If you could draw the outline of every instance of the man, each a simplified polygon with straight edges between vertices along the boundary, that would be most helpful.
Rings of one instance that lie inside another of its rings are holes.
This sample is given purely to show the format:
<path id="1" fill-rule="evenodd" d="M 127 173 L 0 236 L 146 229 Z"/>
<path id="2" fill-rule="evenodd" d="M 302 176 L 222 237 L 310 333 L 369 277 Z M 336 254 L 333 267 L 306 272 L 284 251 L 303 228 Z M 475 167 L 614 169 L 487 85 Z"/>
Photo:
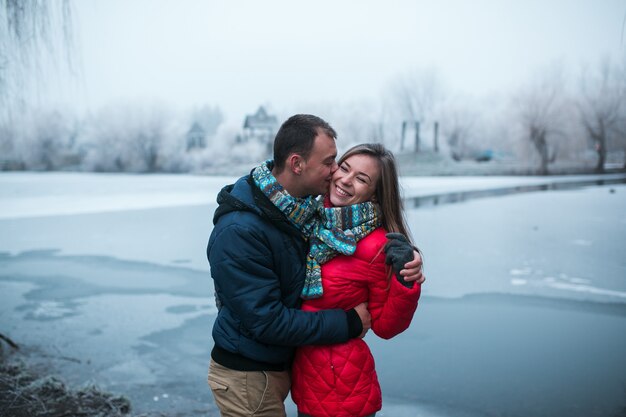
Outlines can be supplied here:
<path id="1" fill-rule="evenodd" d="M 308 252 L 307 234 L 315 208 L 315 198 L 328 190 L 332 174 L 337 169 L 336 159 L 335 131 L 323 120 L 313 115 L 294 115 L 281 126 L 274 143 L 274 162 L 256 167 L 250 175 L 223 189 L 218 196 L 219 206 L 214 215 L 215 227 L 211 235 L 207 249 L 219 310 L 213 329 L 214 345 L 208 380 L 222 416 L 285 416 L 284 402 L 290 387 L 289 370 L 295 347 L 303 345 L 340 343 L 362 335 L 370 326 L 370 318 L 364 303 L 349 311 L 329 310 L 312 313 L 298 310 L 305 274 L 305 259 Z M 415 260 L 406 265 L 412 269 L 407 280 L 423 281 L 420 259 L 417 255 Z"/>

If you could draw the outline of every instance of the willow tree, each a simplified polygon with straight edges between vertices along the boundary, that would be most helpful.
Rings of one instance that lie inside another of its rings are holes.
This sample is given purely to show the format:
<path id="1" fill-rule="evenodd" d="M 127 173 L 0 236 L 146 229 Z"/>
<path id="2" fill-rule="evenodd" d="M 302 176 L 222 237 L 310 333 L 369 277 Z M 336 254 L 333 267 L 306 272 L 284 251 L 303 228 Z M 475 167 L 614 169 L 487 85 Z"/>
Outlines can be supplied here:
<path id="1" fill-rule="evenodd" d="M 622 128 L 626 114 L 626 70 L 624 66 L 614 65 L 606 58 L 594 72 L 585 71 L 581 77 L 580 86 L 580 95 L 577 104 L 582 124 L 591 143 L 598 156 L 597 163 L 595 169 L 598 173 L 603 173 L 608 151 L 620 147 L 626 149 L 625 133 Z M 610 141 L 610 137 L 615 139 Z"/>
<path id="2" fill-rule="evenodd" d="M 0 0 L 0 106 L 3 118 L 8 118 L 23 111 L 27 104 L 32 100 L 36 100 L 45 95 L 45 89 L 51 78 L 49 73 L 50 69 L 74 71 L 75 65 L 73 41 L 72 0 Z"/>
<path id="3" fill-rule="evenodd" d="M 554 68 L 546 72 L 538 73 L 529 85 L 524 86 L 514 98 L 514 105 L 519 123 L 524 133 L 524 137 L 532 144 L 539 158 L 539 165 L 538 174 L 543 175 L 548 175 L 548 165 L 556 160 L 557 152 L 557 146 L 556 141 L 559 136 L 563 136 L 563 130 L 566 114 L 566 96 L 563 76 L 560 68 Z"/>

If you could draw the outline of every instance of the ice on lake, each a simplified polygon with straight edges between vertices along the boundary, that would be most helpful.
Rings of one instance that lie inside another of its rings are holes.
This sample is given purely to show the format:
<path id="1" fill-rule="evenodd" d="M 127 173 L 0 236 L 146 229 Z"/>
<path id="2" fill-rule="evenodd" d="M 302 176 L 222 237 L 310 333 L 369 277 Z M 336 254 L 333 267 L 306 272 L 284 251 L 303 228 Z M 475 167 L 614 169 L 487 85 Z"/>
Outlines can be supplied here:
<path id="1" fill-rule="evenodd" d="M 373 349 L 384 396 L 383 416 L 482 416 L 486 415 L 581 416 L 618 415 L 626 404 L 624 393 L 626 379 L 626 185 L 614 184 L 458 200 L 453 204 L 431 204 L 409 209 L 407 215 L 416 242 L 425 254 L 427 280 L 416 316 L 409 330 L 389 342 L 366 336 Z M 62 376 L 75 385 L 91 382 L 130 396 L 136 411 L 216 415 L 206 378 L 215 308 L 205 251 L 218 189 L 233 178 L 213 177 L 25 173 L 0 175 L 0 331 L 45 356 Z M 576 180 L 572 177 L 540 178 L 402 178 L 406 198 Z"/>

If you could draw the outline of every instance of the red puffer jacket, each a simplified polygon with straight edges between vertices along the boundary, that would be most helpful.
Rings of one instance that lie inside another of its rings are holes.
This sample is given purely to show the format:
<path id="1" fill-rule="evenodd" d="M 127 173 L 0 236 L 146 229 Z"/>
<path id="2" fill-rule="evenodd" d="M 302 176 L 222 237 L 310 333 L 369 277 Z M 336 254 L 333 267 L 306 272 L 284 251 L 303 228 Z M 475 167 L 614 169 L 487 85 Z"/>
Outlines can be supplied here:
<path id="1" fill-rule="evenodd" d="M 377 412 L 382 406 L 381 392 L 374 366 L 374 359 L 366 343 L 358 338 L 341 344 L 317 346 L 304 346 L 297 349 L 293 366 L 292 397 L 299 411 L 315 417 L 361 417 Z M 306 300 L 302 308 L 308 311 L 335 308 L 350 309 L 367 300 L 372 319 L 372 330 L 380 337 L 388 339 L 404 331 L 409 325 L 416 309 L 421 289 L 419 284 L 410 289 L 400 284 L 394 276 L 388 279 L 383 248 L 386 242 L 385 230 L 378 228 L 359 242 L 353 256 L 339 255 L 322 266 L 323 295 L 320 299 Z"/>

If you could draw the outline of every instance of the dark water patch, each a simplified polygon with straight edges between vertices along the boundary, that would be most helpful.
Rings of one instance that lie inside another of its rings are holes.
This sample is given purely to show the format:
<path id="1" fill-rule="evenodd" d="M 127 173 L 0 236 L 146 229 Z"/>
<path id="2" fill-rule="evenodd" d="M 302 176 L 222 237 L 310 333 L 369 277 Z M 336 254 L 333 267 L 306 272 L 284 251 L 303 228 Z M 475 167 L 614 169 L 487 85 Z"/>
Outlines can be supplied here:
<path id="1" fill-rule="evenodd" d="M 71 276 L 60 275 L 52 274 L 45 276 L 17 273 L 0 274 L 0 281 L 11 282 L 30 282 L 38 286 L 24 294 L 25 299 L 33 302 L 49 300 L 54 300 L 61 302 L 78 298 L 102 294 L 102 288 L 97 286 L 91 285 Z"/>
<path id="2" fill-rule="evenodd" d="M 46 257 L 53 256 L 60 253 L 60 249 L 56 248 L 43 248 L 39 249 L 36 249 L 24 251 L 16 255 L 9 256 L 16 259 L 26 259 L 33 258 Z"/>
<path id="3" fill-rule="evenodd" d="M 152 353 L 159 349 L 159 347 L 153 344 L 145 343 L 141 343 L 134 346 L 133 345 L 133 349 L 140 355 L 144 355 L 147 354 Z"/>
<path id="4" fill-rule="evenodd" d="M 213 344 L 211 334 L 212 327 L 215 317 L 214 313 L 204 314 L 185 320 L 182 325 L 175 328 L 161 330 L 142 337 L 141 340 L 152 346 L 159 346 L 164 350 L 158 353 L 163 357 L 165 367 L 169 363 L 167 357 L 175 357 L 188 356 L 204 362 L 208 360 L 208 356 Z"/>
<path id="5" fill-rule="evenodd" d="M 175 259 L 171 261 L 171 262 L 175 264 L 188 264 L 192 262 L 190 259 Z"/>
<path id="6" fill-rule="evenodd" d="M 544 184 L 491 188 L 493 189 L 463 191 L 448 193 L 435 194 L 409 198 L 405 199 L 407 209 L 415 208 L 430 207 L 448 204 L 460 203 L 475 199 L 493 197 L 498 197 L 517 194 L 533 192 L 575 190 L 591 186 L 600 186 L 626 184 L 626 176 L 619 178 L 615 178 L 586 180 L 567 182 L 557 182 Z M 614 188 L 608 192 L 615 193 Z"/>
<path id="7" fill-rule="evenodd" d="M 171 288 L 166 290 L 155 288 L 127 288 L 111 286 L 100 286 L 92 285 L 74 277 L 54 275 L 47 276 L 17 275 L 5 276 L 0 274 L 0 282 L 29 282 L 38 286 L 24 294 L 25 299 L 31 301 L 45 301 L 54 300 L 60 303 L 80 298 L 101 296 L 106 295 L 154 295 L 165 294 L 177 296 L 191 296 L 205 298 L 205 296 L 197 293 L 193 294 L 184 289 Z M 183 311 L 179 311 L 178 314 L 183 314 Z M 207 298 L 212 292 L 206 294 Z"/>
<path id="8" fill-rule="evenodd" d="M 176 306 L 172 306 L 167 308 L 166 310 L 168 313 L 177 314 L 184 314 L 198 311 L 202 308 L 201 307 L 197 305 L 180 305 Z"/>
<path id="9" fill-rule="evenodd" d="M 420 300 L 420 305 L 434 303 L 448 304 L 477 305 L 503 306 L 536 307 L 547 308 L 557 310 L 609 315 L 614 316 L 626 317 L 626 303 L 614 302 L 604 302 L 592 300 L 577 300 L 531 295 L 499 293 L 480 293 L 478 294 L 470 294 L 457 298 L 451 298 L 428 296 L 423 296 Z"/>
<path id="10" fill-rule="evenodd" d="M 104 294 L 150 294 L 161 293 L 197 297 L 209 297 L 212 293 L 212 284 L 206 272 L 184 267 L 162 265 L 139 261 L 132 261 L 103 256 L 59 255 L 58 251 L 47 249 L 23 252 L 19 254 L 0 258 L 0 281 L 33 282 L 39 286 L 26 294 L 26 299 L 37 300 L 62 300 Z"/>
<path id="11" fill-rule="evenodd" d="M 596 302 L 574 301 L 531 296 L 499 294 L 477 294 L 454 299 L 426 297 L 422 299 L 409 329 L 390 341 L 381 340 L 368 334 L 367 339 L 373 350 L 384 395 L 406 403 L 431 404 L 433 408 L 471 410 L 473 415 L 494 416 L 532 416 L 537 417 L 568 416 L 572 417 L 611 416 L 624 405 L 626 326 L 625 305 Z"/>
<path id="12" fill-rule="evenodd" d="M 151 294 L 155 295 L 165 293 L 173 295 L 189 295 L 175 289 L 165 291 L 161 289 L 149 288 L 128 288 L 112 286 L 103 286 L 93 285 L 78 278 L 73 276 L 52 275 L 42 276 L 23 274 L 14 274 L 10 275 L 0 275 L 0 282 L 29 282 L 38 286 L 24 294 L 25 299 L 33 302 L 30 307 L 25 307 L 25 311 L 36 305 L 47 301 L 61 304 L 79 298 L 91 297 L 105 295 L 147 295 Z M 36 314 L 29 318 L 35 318 Z"/>
<path id="13" fill-rule="evenodd" d="M 117 258 L 109 256 L 97 255 L 61 255 L 61 250 L 56 248 L 43 248 L 24 251 L 17 254 L 0 257 L 0 262 L 9 259 L 15 260 L 36 259 L 57 259 L 70 260 L 76 263 L 82 263 L 123 266 L 127 269 L 139 269 L 144 270 L 149 269 L 170 271 L 175 272 L 179 270 L 190 271 L 205 275 L 207 272 L 198 269 L 174 266 L 170 266 L 143 261 L 129 260 Z M 187 262 L 187 260 L 181 260 L 181 262 Z"/>

